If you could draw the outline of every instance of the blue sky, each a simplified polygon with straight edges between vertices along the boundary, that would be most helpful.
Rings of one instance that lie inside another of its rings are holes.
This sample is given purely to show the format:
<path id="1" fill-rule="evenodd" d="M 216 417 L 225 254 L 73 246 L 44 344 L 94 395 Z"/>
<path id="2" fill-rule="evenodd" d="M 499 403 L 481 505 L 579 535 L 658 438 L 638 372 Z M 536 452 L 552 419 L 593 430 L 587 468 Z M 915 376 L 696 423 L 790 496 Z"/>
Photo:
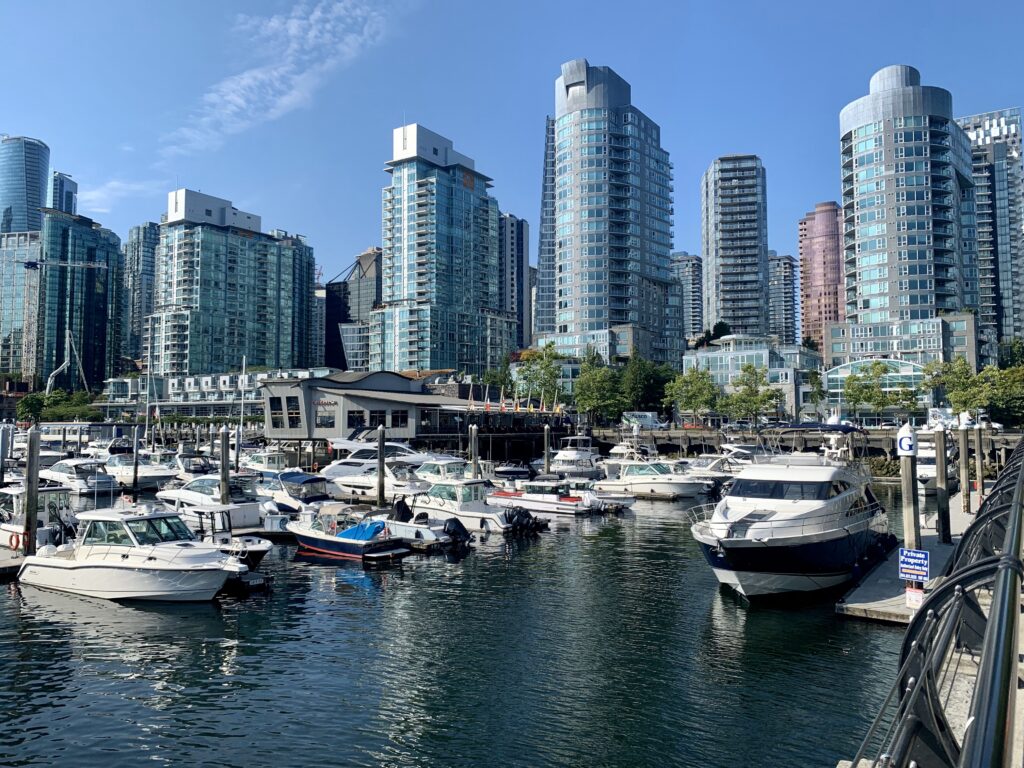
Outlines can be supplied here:
<path id="1" fill-rule="evenodd" d="M 838 112 L 845 103 L 865 93 L 870 75 L 884 64 L 907 63 L 921 70 L 923 82 L 952 90 L 957 115 L 1024 104 L 1019 42 L 1024 2 L 973 4 L 950 2 L 620 2 L 520 2 L 396 0 L 179 0 L 175 2 L 8 0 L 0 5 L 0 66 L 6 75 L 0 132 L 38 137 L 49 143 L 53 167 L 72 174 L 80 185 L 80 211 L 125 236 L 130 225 L 158 219 L 174 186 L 200 189 L 262 216 L 265 230 L 274 227 L 308 235 L 328 279 L 380 238 L 380 189 L 385 183 L 393 127 L 416 121 L 448 137 L 489 176 L 502 209 L 527 218 L 533 227 L 531 253 L 535 260 L 545 115 L 553 110 L 553 82 L 563 61 L 579 56 L 613 68 L 631 83 L 634 103 L 662 126 L 662 138 L 675 166 L 675 248 L 700 250 L 699 179 L 712 158 L 723 154 L 757 152 L 767 168 L 769 247 L 795 254 L 797 220 L 818 201 L 838 198 Z"/>

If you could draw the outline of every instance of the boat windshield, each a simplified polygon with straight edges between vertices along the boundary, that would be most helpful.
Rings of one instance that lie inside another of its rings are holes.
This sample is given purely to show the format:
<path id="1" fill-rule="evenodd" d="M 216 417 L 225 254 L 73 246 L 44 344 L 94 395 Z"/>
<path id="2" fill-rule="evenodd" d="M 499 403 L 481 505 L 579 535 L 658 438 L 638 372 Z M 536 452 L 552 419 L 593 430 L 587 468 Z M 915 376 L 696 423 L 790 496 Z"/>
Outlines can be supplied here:
<path id="1" fill-rule="evenodd" d="M 79 464 L 74 466 L 74 472 L 77 477 L 89 478 L 101 474 L 106 474 L 105 469 L 102 464 L 94 463 L 88 463 L 86 464 Z"/>
<path id="2" fill-rule="evenodd" d="M 255 484 L 256 479 L 255 476 L 237 476 L 231 478 L 229 483 L 230 491 L 230 500 L 234 503 L 241 503 L 254 501 L 258 500 Z"/>
<path id="3" fill-rule="evenodd" d="M 435 498 L 445 500 L 455 501 L 457 494 L 454 486 L 438 484 L 433 486 L 428 490 L 428 495 Z"/>
<path id="4" fill-rule="evenodd" d="M 786 500 L 813 500 L 822 501 L 827 499 L 832 483 L 828 482 L 813 482 L 782 480 L 775 480 L 740 478 L 735 481 L 727 496 L 734 497 Z"/>
<path id="5" fill-rule="evenodd" d="M 484 486 L 479 484 L 473 484 L 459 487 L 459 501 L 463 502 L 480 501 L 484 496 Z"/>
<path id="6" fill-rule="evenodd" d="M 290 497 L 302 500 L 315 500 L 327 497 L 326 481 L 319 480 L 317 481 L 308 481 L 303 483 L 285 482 L 283 484 L 286 491 Z"/>
<path id="7" fill-rule="evenodd" d="M 658 463 L 653 463 L 649 464 L 643 464 L 627 465 L 622 472 L 623 476 L 644 476 L 666 474 L 672 474 L 665 464 Z"/>
<path id="8" fill-rule="evenodd" d="M 936 458 L 927 456 L 918 456 L 918 464 L 921 466 L 935 466 L 936 462 Z"/>
<path id="9" fill-rule="evenodd" d="M 191 474 L 209 474 L 212 470 L 212 463 L 206 457 L 182 457 L 181 462 L 182 468 L 187 472 Z"/>
<path id="10" fill-rule="evenodd" d="M 194 536 L 182 520 L 176 516 L 153 518 L 131 519 L 126 522 L 139 545 L 152 545 L 167 542 L 194 540 Z"/>

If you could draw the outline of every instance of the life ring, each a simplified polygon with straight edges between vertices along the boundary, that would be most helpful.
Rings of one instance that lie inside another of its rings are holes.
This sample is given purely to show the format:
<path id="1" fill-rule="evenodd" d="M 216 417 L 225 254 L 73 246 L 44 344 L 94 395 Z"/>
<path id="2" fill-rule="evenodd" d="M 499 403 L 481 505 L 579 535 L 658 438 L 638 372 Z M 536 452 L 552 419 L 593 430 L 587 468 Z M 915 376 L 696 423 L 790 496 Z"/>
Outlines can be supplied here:
<path id="1" fill-rule="evenodd" d="M 21 545 L 21 540 L 20 536 L 16 533 L 11 533 L 8 540 L 9 548 L 14 551 L 20 550 Z"/>

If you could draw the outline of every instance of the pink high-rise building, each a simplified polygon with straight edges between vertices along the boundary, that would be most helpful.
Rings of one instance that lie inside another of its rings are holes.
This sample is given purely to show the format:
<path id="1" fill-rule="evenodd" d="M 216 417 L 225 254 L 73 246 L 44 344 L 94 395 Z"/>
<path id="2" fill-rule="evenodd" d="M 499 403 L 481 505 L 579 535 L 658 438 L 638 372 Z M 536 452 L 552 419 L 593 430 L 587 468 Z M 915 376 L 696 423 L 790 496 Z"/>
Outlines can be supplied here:
<path id="1" fill-rule="evenodd" d="M 817 342 L 819 351 L 824 355 L 827 351 L 826 341 L 823 337 L 823 324 L 845 321 L 845 299 L 842 230 L 842 208 L 835 202 L 821 202 L 799 222 L 799 248 L 801 279 L 801 299 L 802 335 Z"/>

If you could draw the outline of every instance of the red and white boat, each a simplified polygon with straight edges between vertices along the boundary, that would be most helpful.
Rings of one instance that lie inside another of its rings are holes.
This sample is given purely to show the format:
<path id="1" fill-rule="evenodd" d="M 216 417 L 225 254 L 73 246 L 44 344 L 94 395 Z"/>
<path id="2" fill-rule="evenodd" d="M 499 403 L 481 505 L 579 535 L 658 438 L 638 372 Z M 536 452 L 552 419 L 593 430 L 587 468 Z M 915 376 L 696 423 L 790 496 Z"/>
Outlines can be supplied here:
<path id="1" fill-rule="evenodd" d="M 487 496 L 487 505 L 505 507 L 516 507 L 526 509 L 538 517 L 545 518 L 568 516 L 590 515 L 603 511 L 603 506 L 596 494 L 588 490 L 570 491 L 567 482 L 556 480 L 538 480 L 518 480 L 515 488 L 496 491 Z"/>

